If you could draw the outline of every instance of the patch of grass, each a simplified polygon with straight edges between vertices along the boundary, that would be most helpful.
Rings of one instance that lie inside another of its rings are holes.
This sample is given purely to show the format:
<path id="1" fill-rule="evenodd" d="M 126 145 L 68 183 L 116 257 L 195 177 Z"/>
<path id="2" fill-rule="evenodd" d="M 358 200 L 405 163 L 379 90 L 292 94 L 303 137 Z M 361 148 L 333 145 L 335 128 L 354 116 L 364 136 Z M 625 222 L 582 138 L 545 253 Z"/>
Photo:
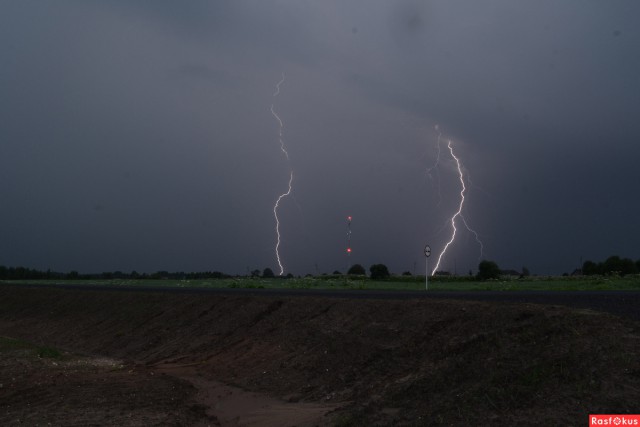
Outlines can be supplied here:
<path id="1" fill-rule="evenodd" d="M 362 426 L 367 424 L 366 419 L 363 408 L 353 408 L 349 411 L 345 411 L 333 417 L 332 424 L 337 427 L 353 427 Z"/>
<path id="2" fill-rule="evenodd" d="M 39 346 L 25 341 L 7 337 L 0 337 L 0 353 L 6 353 L 21 352 L 42 358 L 53 359 L 60 359 L 64 356 L 59 350 L 52 347 L 44 346 Z"/>
<path id="3" fill-rule="evenodd" d="M 29 349 L 33 346 L 23 341 L 7 337 L 0 336 L 0 352 L 6 352 L 11 351 Z"/>
<path id="4" fill-rule="evenodd" d="M 62 353 L 58 350 L 54 348 L 48 347 L 41 347 L 37 348 L 37 354 L 39 358 L 59 359 L 62 358 Z"/>

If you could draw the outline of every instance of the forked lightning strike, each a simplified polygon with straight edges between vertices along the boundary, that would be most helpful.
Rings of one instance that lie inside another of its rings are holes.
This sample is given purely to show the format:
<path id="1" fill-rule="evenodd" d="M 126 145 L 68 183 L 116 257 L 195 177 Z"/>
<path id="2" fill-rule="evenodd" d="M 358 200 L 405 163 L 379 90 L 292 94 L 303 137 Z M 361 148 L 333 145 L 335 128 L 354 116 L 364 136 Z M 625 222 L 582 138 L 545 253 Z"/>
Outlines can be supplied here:
<path id="1" fill-rule="evenodd" d="M 279 253 L 279 249 L 281 241 L 280 228 L 280 221 L 278 215 L 278 210 L 281 200 L 289 196 L 292 192 L 293 170 L 290 169 L 290 178 L 288 184 L 288 190 L 279 196 L 274 204 L 273 211 L 276 222 L 276 228 L 275 228 L 277 239 L 275 250 L 276 257 L 279 268 L 280 268 L 279 275 L 283 275 L 284 269 Z M 282 137 L 283 133 L 283 122 L 274 110 L 274 105 L 272 104 L 270 108 L 271 113 L 278 122 L 279 126 L 279 136 L 280 148 L 289 163 L 289 155 L 287 151 Z M 285 76 L 282 72 L 282 78 L 276 85 L 276 90 L 273 95 L 274 98 L 280 94 L 280 85 L 285 81 Z"/>
<path id="2" fill-rule="evenodd" d="M 276 84 L 276 90 L 273 95 L 273 97 L 277 96 L 280 92 L 280 85 L 284 82 L 285 78 L 285 75 L 283 71 L 282 73 L 282 77 L 280 81 Z"/>
<path id="3" fill-rule="evenodd" d="M 281 276 L 284 272 L 284 268 L 281 261 L 279 253 L 279 248 L 281 240 L 280 231 L 279 232 L 280 223 L 277 212 L 278 207 L 281 200 L 291 194 L 292 189 L 293 171 L 291 171 L 290 175 L 290 179 L 288 185 L 288 191 L 280 195 L 276 201 L 273 209 L 274 215 L 276 222 L 276 227 L 277 241 L 275 249 L 277 261 L 280 269 L 279 274 Z"/>
<path id="4" fill-rule="evenodd" d="M 435 168 L 437 172 L 438 203 L 437 206 L 440 206 L 442 197 L 441 194 L 440 176 L 439 172 L 439 168 L 441 153 L 441 138 L 442 134 L 439 129 L 439 125 L 435 124 L 435 129 L 438 133 L 438 136 L 436 144 L 437 146 L 437 153 L 436 160 L 433 166 L 427 168 L 426 173 L 432 181 L 433 179 L 432 172 Z"/>
<path id="5" fill-rule="evenodd" d="M 288 161 L 289 159 L 289 155 L 286 149 L 284 142 L 282 138 L 283 127 L 283 123 L 279 116 L 278 116 L 274 110 L 274 105 L 272 104 L 270 108 L 270 110 L 272 114 L 278 122 L 279 124 L 279 136 L 280 148 L 283 153 L 287 159 Z M 279 89 L 277 93 L 275 94 L 279 93 Z"/>
<path id="6" fill-rule="evenodd" d="M 460 197 L 460 202 L 458 206 L 458 209 L 454 214 L 449 221 L 452 227 L 452 234 L 450 239 L 446 244 L 438 257 L 437 263 L 432 271 L 431 275 L 433 275 L 437 272 L 441 262 L 448 248 L 455 240 L 457 231 L 456 222 L 456 218 L 460 218 L 467 230 L 474 234 L 476 240 L 480 246 L 480 258 L 482 258 L 483 250 L 483 244 L 479 237 L 478 233 L 469 226 L 462 212 L 464 207 L 466 187 L 462 164 L 459 158 L 455 155 L 451 140 L 449 140 L 447 146 L 452 157 L 455 161 L 461 186 Z M 436 167 L 439 161 L 439 150 L 438 152 L 438 160 L 436 164 Z M 440 133 L 438 139 L 438 144 L 440 140 Z M 435 130 L 438 130 L 437 125 Z"/>

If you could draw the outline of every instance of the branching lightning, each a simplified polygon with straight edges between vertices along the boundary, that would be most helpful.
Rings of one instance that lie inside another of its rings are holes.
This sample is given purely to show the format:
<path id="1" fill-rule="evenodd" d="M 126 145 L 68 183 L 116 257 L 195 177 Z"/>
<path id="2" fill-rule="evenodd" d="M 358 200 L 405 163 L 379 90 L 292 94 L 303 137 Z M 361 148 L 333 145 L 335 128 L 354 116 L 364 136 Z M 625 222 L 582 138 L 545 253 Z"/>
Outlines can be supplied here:
<path id="1" fill-rule="evenodd" d="M 462 222 L 467 230 L 473 234 L 480 247 L 480 258 L 482 258 L 483 252 L 483 244 L 479 237 L 478 233 L 469 226 L 463 214 L 465 199 L 466 188 L 465 181 L 464 169 L 460 160 L 455 154 L 451 140 L 449 140 L 447 146 L 451 156 L 454 160 L 456 164 L 459 179 L 461 187 L 460 193 L 460 200 L 457 211 L 453 215 L 448 222 L 451 222 L 452 231 L 451 238 L 445 245 L 439 256 L 436 264 L 431 273 L 433 275 L 437 272 L 441 262 L 448 248 L 455 240 L 457 232 L 456 219 L 459 218 Z M 435 165 L 431 168 L 428 171 L 438 166 L 440 159 L 440 149 L 438 149 L 438 158 Z M 441 133 L 438 134 L 438 146 L 440 142 Z M 439 131 L 437 124 L 435 130 Z"/>
<path id="2" fill-rule="evenodd" d="M 442 134 L 439 129 L 439 125 L 435 124 L 435 129 L 438 133 L 438 136 L 436 144 L 437 146 L 437 154 L 435 163 L 430 167 L 426 169 L 426 173 L 432 181 L 433 179 L 432 171 L 436 168 L 437 176 L 438 200 L 437 206 L 440 206 L 441 200 L 442 199 L 441 194 L 439 167 L 441 154 L 441 138 Z"/>
<path id="3" fill-rule="evenodd" d="M 278 209 L 281 201 L 292 193 L 293 171 L 290 167 L 290 178 L 288 184 L 288 190 L 279 196 L 274 204 L 273 211 L 276 223 L 275 231 L 276 231 L 277 240 L 275 248 L 276 259 L 280 270 L 278 275 L 283 275 L 284 269 L 279 252 L 280 242 L 281 244 L 280 225 L 280 220 L 278 216 Z M 270 108 L 271 113 L 277 121 L 279 125 L 279 136 L 280 148 L 289 163 L 289 155 L 287 151 L 282 137 L 284 125 L 281 119 L 274 110 L 274 105 L 272 104 Z M 276 89 L 273 95 L 274 98 L 280 94 L 280 85 L 285 81 L 285 74 L 282 72 L 282 78 L 276 85 Z"/>
<path id="4" fill-rule="evenodd" d="M 273 208 L 274 215 L 276 222 L 276 229 L 277 241 L 275 249 L 277 261 L 280 269 L 279 274 L 281 276 L 284 272 L 284 268 L 281 261 L 279 253 L 279 248 L 281 240 L 280 231 L 279 232 L 280 223 L 277 211 L 280 202 L 283 198 L 287 197 L 291 194 L 292 188 L 293 175 L 293 171 L 291 171 L 288 186 L 288 191 L 280 195 L 277 199 Z"/>
<path id="5" fill-rule="evenodd" d="M 279 95 L 280 91 L 280 85 L 284 82 L 285 78 L 285 75 L 283 71 L 282 73 L 282 77 L 280 81 L 276 84 L 276 90 L 273 95 L 274 97 L 278 95 Z"/>
<path id="6" fill-rule="evenodd" d="M 272 104 L 270 108 L 270 110 L 272 114 L 278 122 L 279 124 L 279 136 L 280 148 L 283 153 L 287 159 L 288 161 L 289 159 L 289 155 L 287 151 L 282 137 L 283 129 L 283 123 L 279 116 L 278 116 L 274 110 L 274 105 Z M 279 89 L 276 93 L 277 94 L 279 93 Z"/>

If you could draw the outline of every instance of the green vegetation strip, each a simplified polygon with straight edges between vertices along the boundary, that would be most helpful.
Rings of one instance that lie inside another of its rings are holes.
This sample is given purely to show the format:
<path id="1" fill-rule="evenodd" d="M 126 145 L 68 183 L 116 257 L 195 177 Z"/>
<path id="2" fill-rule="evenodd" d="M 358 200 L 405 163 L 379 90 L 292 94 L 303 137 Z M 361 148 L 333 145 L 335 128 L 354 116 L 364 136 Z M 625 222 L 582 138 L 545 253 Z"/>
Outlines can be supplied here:
<path id="1" fill-rule="evenodd" d="M 1 280 L 0 284 L 60 285 L 155 287 L 182 288 L 228 288 L 251 289 L 316 289 L 347 290 L 425 290 L 424 277 L 398 276 L 383 280 L 372 280 L 364 276 L 327 276 L 296 278 L 271 278 L 247 277 L 214 279 L 180 280 L 168 279 L 162 280 L 126 279 L 99 280 Z M 632 290 L 640 290 L 640 275 L 620 276 L 540 277 L 510 278 L 482 281 L 465 277 L 429 277 L 429 291 L 520 291 L 524 290 L 547 291 Z"/>
<path id="2" fill-rule="evenodd" d="M 20 352 L 26 353 L 39 358 L 58 359 L 62 358 L 62 353 L 58 350 L 54 348 L 45 346 L 40 346 L 16 339 L 8 337 L 0 336 L 0 354 L 19 351 Z"/>

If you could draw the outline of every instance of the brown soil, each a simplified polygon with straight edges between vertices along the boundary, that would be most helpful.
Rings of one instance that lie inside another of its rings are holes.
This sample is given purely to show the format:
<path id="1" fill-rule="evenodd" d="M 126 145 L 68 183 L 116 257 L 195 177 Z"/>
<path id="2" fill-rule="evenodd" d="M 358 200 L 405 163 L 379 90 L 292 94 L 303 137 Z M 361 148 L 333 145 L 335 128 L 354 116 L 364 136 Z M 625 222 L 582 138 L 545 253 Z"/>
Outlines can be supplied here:
<path id="1" fill-rule="evenodd" d="M 225 426 L 410 425 L 585 425 L 589 413 L 637 413 L 640 409 L 640 324 L 611 315 L 556 306 L 435 300 L 356 300 L 336 298 L 256 296 L 22 288 L 4 285 L 0 287 L 0 334 L 23 341 L 0 340 L 0 421 L 0 425 L 220 425 Z M 63 353 L 50 355 L 42 349 L 56 348 Z"/>

